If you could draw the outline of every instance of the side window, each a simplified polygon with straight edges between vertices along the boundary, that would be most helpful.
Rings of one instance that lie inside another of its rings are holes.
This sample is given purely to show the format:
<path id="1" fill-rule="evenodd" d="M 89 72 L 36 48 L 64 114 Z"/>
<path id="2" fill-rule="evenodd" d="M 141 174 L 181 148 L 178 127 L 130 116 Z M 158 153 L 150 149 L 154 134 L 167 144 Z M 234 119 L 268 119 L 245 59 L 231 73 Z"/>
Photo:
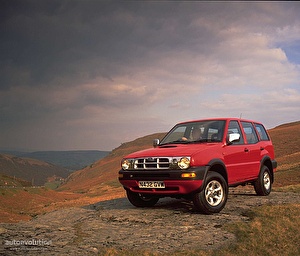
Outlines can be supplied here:
<path id="1" fill-rule="evenodd" d="M 244 139 L 239 125 L 237 121 L 230 121 L 227 134 L 228 135 L 232 133 L 236 133 L 240 134 L 240 141 L 236 142 L 233 142 L 233 145 L 240 144 L 244 144 Z"/>
<path id="2" fill-rule="evenodd" d="M 258 138 L 254 128 L 252 124 L 253 123 L 247 122 L 241 122 L 244 132 L 245 133 L 248 144 L 254 144 L 258 142 Z"/>
<path id="3" fill-rule="evenodd" d="M 270 139 L 263 125 L 255 123 L 255 127 L 259 135 L 260 139 L 261 140 L 265 141 L 269 141 Z"/>

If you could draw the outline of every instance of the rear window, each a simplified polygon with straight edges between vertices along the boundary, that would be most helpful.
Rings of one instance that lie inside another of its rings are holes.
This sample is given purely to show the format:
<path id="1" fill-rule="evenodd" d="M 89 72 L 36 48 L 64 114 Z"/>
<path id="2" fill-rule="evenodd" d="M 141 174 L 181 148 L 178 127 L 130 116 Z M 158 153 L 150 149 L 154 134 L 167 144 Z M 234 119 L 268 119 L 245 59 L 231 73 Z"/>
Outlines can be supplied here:
<path id="1" fill-rule="evenodd" d="M 255 127 L 259 135 L 260 139 L 261 140 L 266 141 L 270 140 L 270 139 L 263 125 L 259 124 L 255 124 Z"/>

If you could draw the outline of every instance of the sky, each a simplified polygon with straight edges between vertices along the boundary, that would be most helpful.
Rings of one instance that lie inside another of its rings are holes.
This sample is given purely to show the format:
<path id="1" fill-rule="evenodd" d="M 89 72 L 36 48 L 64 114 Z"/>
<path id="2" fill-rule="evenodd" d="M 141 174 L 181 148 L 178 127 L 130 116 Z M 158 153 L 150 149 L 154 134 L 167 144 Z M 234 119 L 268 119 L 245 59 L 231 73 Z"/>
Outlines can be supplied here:
<path id="1" fill-rule="evenodd" d="M 177 122 L 213 117 L 240 117 L 261 122 L 269 129 L 281 124 L 300 120 L 300 2 L 256 1 L 246 2 L 232 1 L 109 1 L 81 0 L 0 0 L 0 149 L 51 150 L 111 150 L 126 142 L 157 132 L 168 132 Z"/>

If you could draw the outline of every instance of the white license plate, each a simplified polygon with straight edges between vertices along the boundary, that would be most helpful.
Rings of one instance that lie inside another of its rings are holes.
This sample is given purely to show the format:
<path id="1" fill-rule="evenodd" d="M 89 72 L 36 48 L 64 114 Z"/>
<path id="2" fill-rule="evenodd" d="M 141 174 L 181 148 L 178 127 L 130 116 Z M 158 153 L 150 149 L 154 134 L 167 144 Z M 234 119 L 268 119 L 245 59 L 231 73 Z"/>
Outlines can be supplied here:
<path id="1" fill-rule="evenodd" d="M 139 188 L 165 188 L 165 185 L 163 181 L 139 181 Z"/>

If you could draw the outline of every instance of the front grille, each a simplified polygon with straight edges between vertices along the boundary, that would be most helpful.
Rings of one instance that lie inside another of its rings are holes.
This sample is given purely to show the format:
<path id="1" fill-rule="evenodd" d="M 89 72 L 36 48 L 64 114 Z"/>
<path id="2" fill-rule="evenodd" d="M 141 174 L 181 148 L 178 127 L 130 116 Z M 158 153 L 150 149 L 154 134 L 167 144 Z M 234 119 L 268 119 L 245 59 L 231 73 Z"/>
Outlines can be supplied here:
<path id="1" fill-rule="evenodd" d="M 143 158 L 135 159 L 134 164 L 134 169 L 138 170 L 141 169 L 169 169 L 171 164 L 172 164 L 172 158 L 162 157 L 164 158 Z"/>

